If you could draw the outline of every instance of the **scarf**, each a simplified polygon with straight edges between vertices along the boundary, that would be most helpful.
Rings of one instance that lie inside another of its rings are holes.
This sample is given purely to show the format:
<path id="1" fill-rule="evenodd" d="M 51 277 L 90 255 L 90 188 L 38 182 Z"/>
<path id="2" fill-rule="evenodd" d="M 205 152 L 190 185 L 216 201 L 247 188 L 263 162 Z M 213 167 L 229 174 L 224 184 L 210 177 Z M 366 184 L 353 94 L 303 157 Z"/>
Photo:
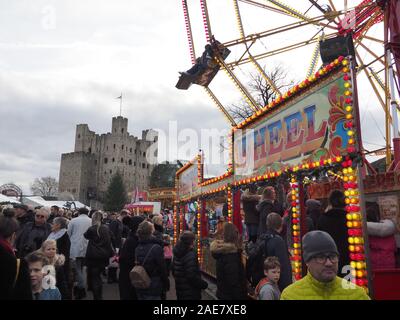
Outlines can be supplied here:
<path id="1" fill-rule="evenodd" d="M 2 237 L 0 237 L 0 246 L 4 248 L 6 251 L 10 253 L 14 256 L 15 256 L 15 253 L 13 248 L 9 242 L 7 241 Z"/>
<path id="2" fill-rule="evenodd" d="M 63 236 L 67 231 L 67 229 L 63 228 L 65 229 L 61 229 L 55 232 L 51 232 L 48 237 L 47 240 L 57 240 Z"/>

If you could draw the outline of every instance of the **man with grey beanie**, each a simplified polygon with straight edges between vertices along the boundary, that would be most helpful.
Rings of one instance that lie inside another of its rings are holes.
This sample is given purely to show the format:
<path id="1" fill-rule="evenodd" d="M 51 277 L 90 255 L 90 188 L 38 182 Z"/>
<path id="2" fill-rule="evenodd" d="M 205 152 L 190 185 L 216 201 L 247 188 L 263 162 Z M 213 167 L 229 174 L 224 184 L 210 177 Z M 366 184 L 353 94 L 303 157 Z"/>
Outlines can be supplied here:
<path id="1" fill-rule="evenodd" d="M 370 300 L 364 289 L 354 284 L 350 284 L 345 280 L 337 276 L 339 256 L 338 250 L 336 244 L 331 236 L 327 233 L 323 231 L 311 231 L 304 236 L 302 241 L 303 259 L 308 269 L 308 273 L 305 277 L 289 286 L 282 292 L 281 300 Z"/>

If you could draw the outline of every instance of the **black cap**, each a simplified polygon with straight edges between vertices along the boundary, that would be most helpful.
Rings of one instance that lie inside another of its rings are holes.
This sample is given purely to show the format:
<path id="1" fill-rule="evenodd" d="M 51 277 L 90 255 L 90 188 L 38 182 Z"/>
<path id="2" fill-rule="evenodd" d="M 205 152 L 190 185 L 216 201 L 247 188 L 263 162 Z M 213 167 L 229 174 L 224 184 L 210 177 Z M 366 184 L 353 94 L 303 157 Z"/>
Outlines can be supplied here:
<path id="1" fill-rule="evenodd" d="M 15 209 L 19 208 L 20 209 L 24 209 L 22 210 L 28 211 L 28 206 L 23 204 L 14 204 L 14 206 L 13 206 Z"/>
<path id="2" fill-rule="evenodd" d="M 303 257 L 305 262 L 307 262 L 315 256 L 319 254 L 328 253 L 334 253 L 339 254 L 335 241 L 333 239 L 327 232 L 317 230 L 315 231 L 311 231 L 306 234 L 302 239 L 303 253 Z"/>

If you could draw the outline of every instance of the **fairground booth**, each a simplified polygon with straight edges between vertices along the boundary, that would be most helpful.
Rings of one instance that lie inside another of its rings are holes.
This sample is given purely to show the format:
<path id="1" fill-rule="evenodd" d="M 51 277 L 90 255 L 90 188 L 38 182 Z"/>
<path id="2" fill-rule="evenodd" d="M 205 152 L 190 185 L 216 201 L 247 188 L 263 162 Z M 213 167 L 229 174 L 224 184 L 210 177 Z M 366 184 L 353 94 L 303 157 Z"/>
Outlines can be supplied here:
<path id="1" fill-rule="evenodd" d="M 341 56 L 325 66 L 241 123 L 233 126 L 229 137 L 231 162 L 224 175 L 210 179 L 203 179 L 204 155 L 200 152 L 194 159 L 179 170 L 176 175 L 177 196 L 174 207 L 174 242 L 186 228 L 197 234 L 197 252 L 202 271 L 215 278 L 215 262 L 210 253 L 210 242 L 220 236 L 218 221 L 224 219 L 235 224 L 243 237 L 243 221 L 240 202 L 241 192 L 253 184 L 260 186 L 274 186 L 282 199 L 290 192 L 290 216 L 292 235 L 290 251 L 294 281 L 299 280 L 306 274 L 306 267 L 302 260 L 302 237 L 306 232 L 304 200 L 311 198 L 325 201 L 331 189 L 342 189 L 346 197 L 346 225 L 348 232 L 348 250 L 352 268 L 351 273 L 353 282 L 365 288 L 374 299 L 391 299 L 400 298 L 400 270 L 371 270 L 368 239 L 366 228 L 366 202 L 379 205 L 384 215 L 398 218 L 400 182 L 396 162 L 387 173 L 376 174 L 361 154 L 362 146 L 354 62 L 350 56 L 346 58 Z"/>

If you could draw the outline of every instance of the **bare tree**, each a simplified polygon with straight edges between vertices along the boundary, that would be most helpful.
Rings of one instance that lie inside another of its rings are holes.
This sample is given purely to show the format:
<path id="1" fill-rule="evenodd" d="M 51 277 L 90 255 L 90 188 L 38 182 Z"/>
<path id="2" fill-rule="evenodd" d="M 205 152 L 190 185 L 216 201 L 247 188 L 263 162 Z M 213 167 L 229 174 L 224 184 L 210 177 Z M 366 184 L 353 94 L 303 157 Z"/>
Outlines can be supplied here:
<path id="1" fill-rule="evenodd" d="M 249 93 L 253 96 L 258 105 L 263 106 L 267 105 L 270 102 L 277 98 L 278 94 L 273 89 L 269 82 L 267 82 L 263 75 L 258 72 L 256 73 L 250 73 L 250 80 L 247 85 Z M 293 79 L 289 79 L 288 73 L 282 65 L 277 65 L 271 70 L 266 70 L 266 67 L 263 68 L 265 73 L 269 78 L 281 92 L 284 92 L 294 85 L 295 81 Z M 228 108 L 228 110 L 236 122 L 240 122 L 253 115 L 254 111 L 246 102 L 243 98 L 242 100 Z"/>
<path id="2" fill-rule="evenodd" d="M 45 196 L 57 196 L 58 192 L 58 182 L 55 178 L 48 176 L 50 177 L 46 177 L 36 178 L 30 187 L 31 191 L 34 195 Z"/>

